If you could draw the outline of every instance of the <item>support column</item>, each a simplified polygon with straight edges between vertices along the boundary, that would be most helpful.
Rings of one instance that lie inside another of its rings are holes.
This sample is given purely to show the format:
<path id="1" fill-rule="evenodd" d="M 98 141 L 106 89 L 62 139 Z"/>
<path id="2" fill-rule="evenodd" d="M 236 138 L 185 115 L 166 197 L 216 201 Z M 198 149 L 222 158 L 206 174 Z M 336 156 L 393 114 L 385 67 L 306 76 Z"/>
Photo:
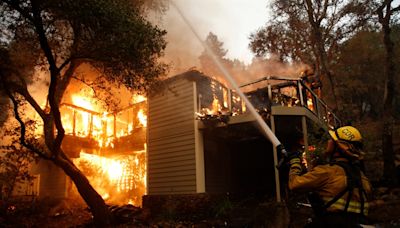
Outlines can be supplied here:
<path id="1" fill-rule="evenodd" d="M 194 121 L 195 143 L 195 150 L 196 172 L 196 193 L 204 193 L 205 191 L 205 171 L 204 152 L 203 135 L 198 126 L 198 120 L 196 120 L 197 115 L 195 111 L 194 114 Z M 197 100 L 197 91 L 196 84 L 197 83 L 193 82 L 193 94 L 194 106 L 194 110 L 197 110 L 196 109 L 198 105 Z"/>
<path id="2" fill-rule="evenodd" d="M 273 149 L 273 154 L 274 164 L 275 170 L 274 168 L 275 174 L 275 178 L 276 194 L 276 198 L 277 202 L 281 202 L 281 194 L 280 185 L 279 170 L 276 168 L 278 164 L 278 160 L 277 149 L 274 145 L 272 145 Z M 275 134 L 275 126 L 274 115 L 271 115 L 271 129 L 274 134 Z"/>
<path id="3" fill-rule="evenodd" d="M 305 150 L 308 150 L 309 145 L 308 140 L 308 136 L 307 121 L 305 116 L 302 116 L 302 126 L 303 138 Z"/>

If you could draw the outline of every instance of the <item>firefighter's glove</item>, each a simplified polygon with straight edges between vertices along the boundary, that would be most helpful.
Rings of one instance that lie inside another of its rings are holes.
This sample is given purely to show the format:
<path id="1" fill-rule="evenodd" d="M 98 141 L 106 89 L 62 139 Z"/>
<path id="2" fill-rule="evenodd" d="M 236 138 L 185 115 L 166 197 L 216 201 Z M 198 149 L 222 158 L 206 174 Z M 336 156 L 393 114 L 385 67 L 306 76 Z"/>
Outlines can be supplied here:
<path id="1" fill-rule="evenodd" d="M 299 152 L 292 152 L 288 154 L 288 158 L 290 167 L 290 174 L 300 174 L 302 172 L 301 159 L 301 153 Z"/>

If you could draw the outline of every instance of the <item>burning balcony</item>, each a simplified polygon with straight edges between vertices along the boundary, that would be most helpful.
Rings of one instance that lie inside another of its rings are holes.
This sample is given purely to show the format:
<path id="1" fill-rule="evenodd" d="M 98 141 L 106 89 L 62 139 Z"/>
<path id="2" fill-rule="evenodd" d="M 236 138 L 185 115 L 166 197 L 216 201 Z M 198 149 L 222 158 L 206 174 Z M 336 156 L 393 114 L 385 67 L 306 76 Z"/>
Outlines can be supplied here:
<path id="1" fill-rule="evenodd" d="M 146 146 L 147 106 L 145 97 L 136 96 L 133 104 L 115 113 L 97 112 L 89 98 L 75 93 L 72 97 L 72 104 L 63 102 L 60 106 L 62 120 L 65 131 L 65 137 L 62 144 L 62 148 L 70 157 L 78 168 L 86 175 L 93 186 L 109 203 L 122 204 L 129 203 L 135 205 L 141 205 L 141 196 L 146 193 Z M 63 197 L 75 195 L 77 192 L 71 181 L 57 168 L 45 161 L 41 161 L 35 170 L 40 176 L 40 184 L 39 197 Z"/>

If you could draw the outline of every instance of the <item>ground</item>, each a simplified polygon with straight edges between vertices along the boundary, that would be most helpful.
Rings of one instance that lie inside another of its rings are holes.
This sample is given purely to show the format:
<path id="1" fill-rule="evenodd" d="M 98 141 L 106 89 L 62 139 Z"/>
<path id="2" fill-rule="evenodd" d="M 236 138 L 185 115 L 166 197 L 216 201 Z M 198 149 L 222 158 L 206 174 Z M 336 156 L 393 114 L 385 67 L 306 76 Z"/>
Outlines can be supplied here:
<path id="1" fill-rule="evenodd" d="M 302 227 L 312 215 L 312 209 L 297 202 L 303 200 L 300 198 L 293 198 L 286 204 L 279 204 L 269 199 L 253 197 L 249 197 L 239 201 L 225 202 L 217 207 L 212 209 L 212 215 L 208 214 L 187 215 L 179 217 L 175 216 L 171 213 L 164 213 L 152 216 L 149 210 L 129 205 L 117 206 L 110 207 L 116 217 L 117 222 L 114 227 L 187 227 L 295 227 Z M 57 228 L 70 227 L 92 227 L 92 216 L 84 203 L 80 200 L 75 199 L 65 200 L 59 202 L 26 200 L 13 202 L 8 208 L 6 213 L 0 214 L 0 227 L 53 227 Z M 373 202 L 369 217 L 375 224 L 379 224 L 380 228 L 400 227 L 400 189 L 379 188 L 376 193 L 376 198 Z"/>

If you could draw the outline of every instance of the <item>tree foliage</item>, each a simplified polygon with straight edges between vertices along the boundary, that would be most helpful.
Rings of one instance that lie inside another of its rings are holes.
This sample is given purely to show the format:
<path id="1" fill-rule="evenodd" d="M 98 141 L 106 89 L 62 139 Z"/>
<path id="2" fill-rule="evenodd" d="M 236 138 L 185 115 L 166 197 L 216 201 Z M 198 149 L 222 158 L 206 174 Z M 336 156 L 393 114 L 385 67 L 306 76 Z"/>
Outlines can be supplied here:
<path id="1" fill-rule="evenodd" d="M 209 48 L 213 53 L 217 59 L 219 61 L 223 64 L 225 65 L 227 61 L 226 57 L 225 57 L 228 51 L 223 47 L 224 44 L 218 38 L 214 33 L 210 32 L 209 33 L 204 41 Z M 203 50 L 199 57 L 200 62 L 202 71 L 203 71 L 207 74 L 211 75 L 215 77 L 222 75 L 222 73 L 218 67 L 210 53 L 206 50 Z"/>
<path id="2" fill-rule="evenodd" d="M 302 1 L 292 0 L 288 1 L 284 0 L 276 0 L 272 2 L 271 7 L 273 14 L 265 26 L 254 33 L 250 37 L 250 49 L 259 56 L 275 54 L 279 56 L 282 61 L 300 61 L 312 67 L 315 73 L 324 83 L 325 94 L 336 96 L 334 88 L 335 83 L 331 68 L 337 58 L 339 45 L 350 36 L 366 25 L 366 19 L 370 16 L 368 0 L 352 1 L 330 0 L 326 1 L 318 0 L 308 0 Z M 331 104 L 336 103 L 335 99 L 327 101 Z"/>
<path id="3" fill-rule="evenodd" d="M 312 1 L 298 1 L 294 0 L 288 1 L 280 0 L 276 0 L 271 3 L 271 10 L 273 14 L 265 26 L 250 35 L 250 48 L 256 55 L 261 56 L 276 54 L 284 61 L 295 61 L 299 60 L 310 65 L 321 64 L 318 59 L 321 51 L 326 53 L 328 61 L 334 61 L 338 53 L 338 45 L 359 30 L 363 26 L 370 15 L 367 13 L 371 10 L 365 5 L 363 1 L 340 1 L 336 0 L 322 1 L 318 0 Z M 319 45 L 323 47 L 322 50 L 318 50 Z M 317 38 L 315 32 L 319 37 Z"/>
<path id="4" fill-rule="evenodd" d="M 361 31 L 344 43 L 340 48 L 340 55 L 337 61 L 334 65 L 334 72 L 337 77 L 337 86 L 341 105 L 344 106 L 341 116 L 345 119 L 362 120 L 366 118 L 378 118 L 383 109 L 382 102 L 382 96 L 384 92 L 384 82 L 382 73 L 383 69 L 383 62 L 384 50 L 379 32 L 374 31 Z"/>
<path id="5" fill-rule="evenodd" d="M 201 70 L 206 74 L 218 78 L 222 82 L 227 83 L 224 78 L 223 73 L 215 61 L 216 59 L 225 69 L 225 70 L 239 82 L 244 82 L 242 80 L 248 76 L 248 69 L 244 63 L 237 59 L 229 59 L 226 55 L 228 50 L 224 48 L 224 43 L 219 40 L 218 36 L 211 32 L 210 32 L 204 41 L 209 48 L 212 52 L 212 54 L 206 49 L 200 54 L 199 58 L 201 66 Z"/>
<path id="6" fill-rule="evenodd" d="M 18 135 L 15 134 L 15 128 L 19 127 L 14 125 L 10 125 L 3 128 L 2 134 L 0 137 L 2 144 L 0 147 L 0 200 L 2 201 L 2 205 L 0 206 L 0 210 L 6 210 L 10 199 L 12 194 L 16 189 L 18 187 L 25 185 L 31 185 L 34 178 L 30 172 L 31 165 L 33 161 L 37 158 L 32 152 L 21 146 L 18 142 Z"/>

